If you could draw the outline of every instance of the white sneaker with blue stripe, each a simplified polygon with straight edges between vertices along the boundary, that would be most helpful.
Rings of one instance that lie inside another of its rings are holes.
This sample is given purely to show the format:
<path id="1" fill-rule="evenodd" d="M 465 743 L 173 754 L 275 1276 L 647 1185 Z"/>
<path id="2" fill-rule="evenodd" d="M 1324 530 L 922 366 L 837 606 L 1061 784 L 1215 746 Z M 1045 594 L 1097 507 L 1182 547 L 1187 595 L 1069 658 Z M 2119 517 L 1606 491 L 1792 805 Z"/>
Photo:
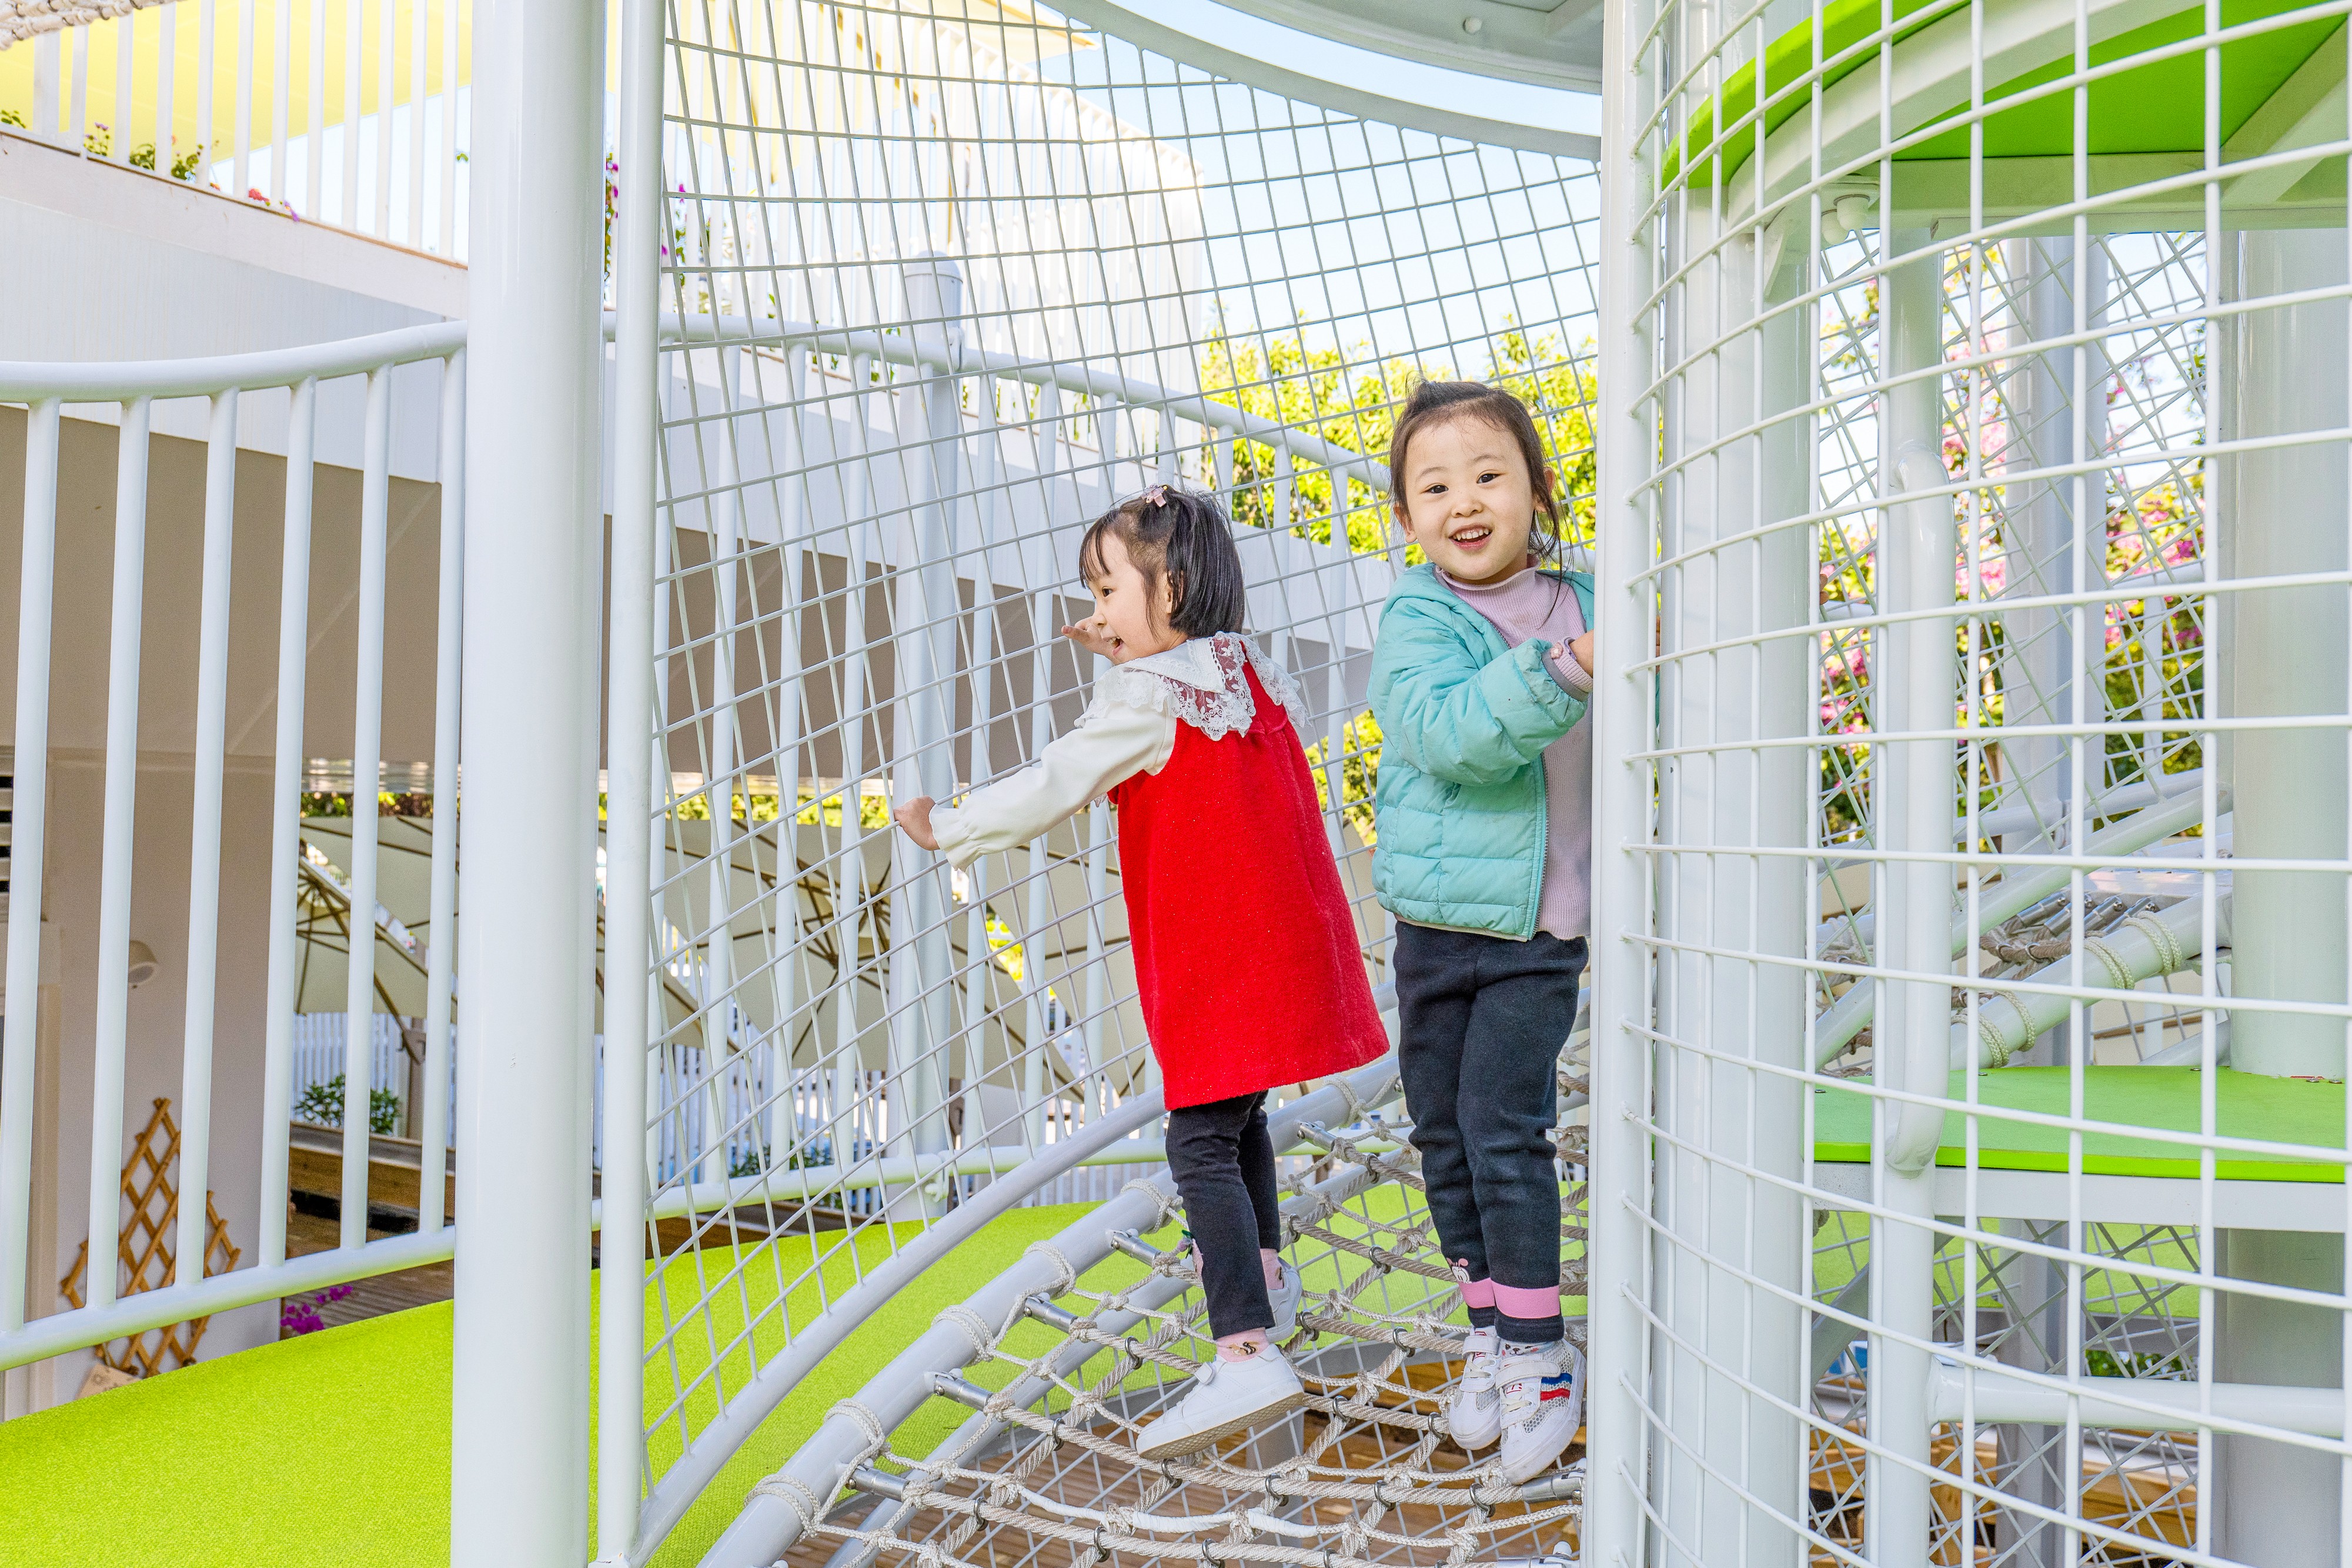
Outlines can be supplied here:
<path id="1" fill-rule="evenodd" d="M 1538 1348 L 1512 1346 L 1495 1374 L 1502 1391 L 1502 1444 L 1499 1463 L 1504 1479 L 1515 1483 L 1531 1479 L 1552 1467 L 1580 1427 L 1585 1368 L 1580 1352 L 1564 1341 Z"/>

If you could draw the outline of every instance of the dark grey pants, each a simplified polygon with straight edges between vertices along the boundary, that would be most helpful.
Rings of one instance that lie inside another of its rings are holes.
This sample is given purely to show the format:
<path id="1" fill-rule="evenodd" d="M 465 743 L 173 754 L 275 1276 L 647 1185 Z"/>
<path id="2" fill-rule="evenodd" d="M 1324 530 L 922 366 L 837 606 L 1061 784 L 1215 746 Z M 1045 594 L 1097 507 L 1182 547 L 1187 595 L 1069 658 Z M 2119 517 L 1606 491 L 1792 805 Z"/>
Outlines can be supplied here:
<path id="1" fill-rule="evenodd" d="M 1558 1286 L 1560 1262 L 1560 1198 L 1555 1149 L 1546 1135 L 1557 1118 L 1557 1061 L 1572 1024 L 1587 944 L 1538 933 L 1525 942 L 1398 923 L 1394 962 L 1402 1029 L 1400 1067 L 1432 1216 L 1448 1260 L 1465 1267 L 1468 1278 L 1530 1291 Z M 1560 1340 L 1564 1327 L 1557 1314 L 1545 1318 L 1496 1317 L 1503 1337 L 1521 1343 Z"/>
<path id="2" fill-rule="evenodd" d="M 1277 1176 L 1261 1092 L 1170 1111 L 1166 1144 L 1169 1164 L 1185 1210 L 1187 1228 L 1199 1248 L 1213 1338 L 1274 1326 L 1259 1249 L 1280 1247 Z"/>

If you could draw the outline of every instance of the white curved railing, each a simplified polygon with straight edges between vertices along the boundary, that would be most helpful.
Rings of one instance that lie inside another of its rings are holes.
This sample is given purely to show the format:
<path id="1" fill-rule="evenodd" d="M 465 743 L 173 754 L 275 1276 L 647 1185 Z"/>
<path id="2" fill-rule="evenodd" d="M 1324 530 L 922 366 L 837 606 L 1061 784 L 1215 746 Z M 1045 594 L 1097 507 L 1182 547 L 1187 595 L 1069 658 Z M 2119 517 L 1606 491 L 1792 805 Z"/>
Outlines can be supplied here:
<path id="1" fill-rule="evenodd" d="M 436 1201 L 422 1202 L 415 1233 L 367 1239 L 356 1217 L 334 1250 L 286 1256 L 288 1124 L 293 1027 L 297 871 L 305 747 L 299 724 L 314 635 L 306 603 L 290 595 L 279 606 L 267 1053 L 258 1099 L 233 1099 L 198 1119 L 183 1115 L 183 1180 L 204 1180 L 215 1137 L 259 1135 L 261 1256 L 245 1268 L 116 1299 L 103 1283 L 85 1307 L 0 1322 L 0 1370 L 249 1304 L 449 1259 L 457 1232 Z M 319 388 L 346 378 L 364 381 L 356 432 L 331 431 L 362 449 L 361 499 L 368 572 L 353 586 L 381 632 L 385 581 L 378 557 L 388 501 L 389 375 L 397 366 L 438 363 L 452 369 L 439 397 L 443 494 L 460 497 L 465 323 L 450 321 L 316 347 L 201 360 L 60 364 L 0 363 L 0 402 L 26 404 L 32 435 L 25 516 L 54 527 L 60 422 L 69 405 L 118 404 L 121 430 L 139 432 L 153 402 L 203 397 L 213 410 L 205 527 L 218 548 L 236 506 L 237 413 L 261 392 L 287 392 L 289 473 L 311 465 L 320 443 Z M 963 1144 L 921 1156 L 882 1152 L 895 1141 L 879 1127 L 859 1159 L 667 1186 L 646 1211 L 655 1221 L 730 1211 L 752 1201 L 793 1202 L 1024 1173 L 1023 1193 L 1071 1170 L 1160 1163 L 1163 1152 L 1126 1103 L 1108 1123 L 1067 1093 L 1066 1067 L 1041 1075 L 1055 1086 L 1023 1111 L 1034 1137 L 1020 1148 Z M 1325 467 L 1385 494 L 1386 466 L 1301 429 L 1090 367 L 962 351 L 910 336 L 667 315 L 663 340 L 686 346 L 738 329 L 761 349 L 844 352 L 933 373 L 950 370 L 1104 401 L 1185 413 L 1268 446 L 1299 473 Z M 0 1101 L 0 1296 L 24 1301 L 31 1216 L 31 1054 L 10 1053 Z M 454 796 L 458 529 L 441 536 L 433 781 L 436 801 Z M 110 953 L 127 945 L 128 901 L 140 875 L 129 832 L 136 800 L 118 779 L 106 799 L 107 854 L 101 925 Z M 366 1215 L 366 1090 L 376 1075 L 353 1046 L 345 1053 L 345 1214 Z M 426 1083 L 449 1081 L 452 945 L 429 943 Z M 34 768 L 18 768 L 14 852 L 19 878 L 35 877 L 45 857 L 43 795 Z M 121 1012 L 102 1007 L 98 1126 L 120 1119 L 129 1047 Z M 217 657 L 204 663 L 196 687 L 200 768 L 223 747 L 230 667 Z M 311 529 L 308 493 L 288 486 L 280 580 L 304 580 Z M 113 687 L 106 758 L 120 770 L 139 753 L 136 680 Z M 446 1100 L 426 1111 L 420 1143 L 419 1192 L 441 1193 L 450 1136 Z M 453 835 L 433 834 L 429 932 L 446 932 L 455 903 Z M 53 670 L 42 620 L 28 614 L 19 647 L 20 690 L 46 689 Z M 207 580 L 207 638 L 226 637 L 243 591 L 224 559 Z M 372 953 L 352 973 L 350 1040 L 366 1039 L 375 968 Z M 33 1037 L 50 1001 L 32 985 L 10 988 L 15 1039 Z M 1385 590 L 1386 564 L 1363 557 L 1343 572 L 1360 606 Z M 719 1115 L 677 1157 L 698 1171 L 743 1113 Z M 825 1338 L 851 1330 L 884 1297 L 855 1292 L 836 1302 Z M 119 614 L 110 667 L 135 673 L 139 645 L 133 619 Z M 140 608 L 143 591 L 136 553 L 117 568 L 117 610 Z M 128 464 L 114 499 L 118 515 L 145 520 L 146 494 Z M 29 529 L 26 580 L 39 590 L 50 580 L 47 535 Z M 353 711 L 363 726 L 369 691 L 380 704 L 385 667 L 362 656 Z M 40 757 L 47 717 L 28 706 L 18 726 L 18 756 Z M 743 1411 L 764 1413 L 798 1375 L 781 1365 Z M 89 1179 L 110 1198 L 117 1190 L 110 1150 L 100 1140 Z M 213 1072 L 206 1035 L 192 1030 L 187 1082 Z M 372 874 L 373 844 L 362 831 L 353 849 L 352 881 Z M 217 901 L 217 872 L 197 883 L 192 908 Z M 380 770 L 360 732 L 354 778 Z M 100 977 L 101 993 L 128 988 L 118 965 Z M 38 925 L 14 926 L 11 940 L 38 941 Z M 353 903 L 372 901 L 373 888 L 353 886 Z"/>
<path id="2" fill-rule="evenodd" d="M 287 1256 L 289 1088 L 299 972 L 297 888 L 308 708 L 348 712 L 355 779 L 381 775 L 395 372 L 403 366 L 436 366 L 440 537 L 431 572 L 411 573 L 435 592 L 434 641 L 402 650 L 429 656 L 428 731 L 436 800 L 455 792 L 458 570 L 462 535 L 463 323 L 447 323 L 302 349 L 178 362 L 0 366 L 0 401 L 25 404 L 26 436 L 16 674 L 12 877 L 18 890 L 73 875 L 75 857 L 49 868 L 53 750 L 76 750 L 102 706 L 95 1033 L 87 1234 L 111 1239 L 119 1228 L 125 1078 L 134 1054 L 129 1019 L 131 915 L 141 888 L 177 871 L 137 853 L 141 756 L 178 741 L 193 752 L 194 797 L 185 925 L 172 934 L 185 954 L 174 1258 L 210 1260 L 214 1152 L 228 1138 L 259 1149 L 255 1265 L 121 1297 L 112 1267 L 89 1270 L 85 1306 L 25 1320 L 33 1222 L 36 1050 L 9 1049 L 0 1083 L 0 1368 L 325 1285 L 448 1257 L 451 1244 L 440 1202 L 448 1130 L 446 1097 L 427 1096 L 422 1130 L 417 1231 L 371 1242 L 366 1227 L 375 949 L 367 943 L 348 967 L 341 1247 L 305 1257 Z M 167 553 L 190 509 L 151 497 L 151 419 L 157 402 L 205 399 L 210 430 L 201 469 L 201 565 L 193 691 L 142 696 L 142 631 L 184 631 L 185 582 L 147 579 L 151 518 Z M 68 407 L 94 404 L 117 424 L 110 607 L 82 597 L 88 583 L 59 572 L 60 457 Z M 269 580 L 263 567 L 236 574 L 242 453 L 251 453 L 258 423 L 284 451 L 274 614 L 266 619 L 251 597 Z M 446 1082 L 456 844 L 446 834 L 432 854 L 426 1082 Z M 5 1039 L 35 1043 L 64 1005 L 42 977 L 43 917 L 9 921 Z M 354 559 L 313 559 L 321 446 L 359 455 Z M 311 624 L 320 583 L 341 591 L 330 621 L 352 620 L 353 684 L 347 696 L 312 690 L 310 677 L 330 628 Z M 230 811 L 223 796 L 233 753 L 269 763 L 266 842 L 255 815 Z M 266 922 L 240 921 L 224 901 L 224 872 L 248 856 L 269 866 Z M 74 616 L 101 614 L 108 623 L 102 699 L 58 652 L 78 640 Z M 378 815 L 355 812 L 351 870 L 354 907 L 377 907 Z M 230 658 L 236 628 L 274 626 L 274 680 Z M 261 1056 L 215 1051 L 221 1010 L 263 1019 Z M 262 975 L 242 956 L 237 938 L 262 925 Z M 240 747 L 273 707 L 275 733 L 266 750 Z M 249 1090 L 215 1110 L 215 1074 Z M 230 735 L 231 701 L 256 716 Z M 69 706 L 52 715 L 53 684 Z"/>

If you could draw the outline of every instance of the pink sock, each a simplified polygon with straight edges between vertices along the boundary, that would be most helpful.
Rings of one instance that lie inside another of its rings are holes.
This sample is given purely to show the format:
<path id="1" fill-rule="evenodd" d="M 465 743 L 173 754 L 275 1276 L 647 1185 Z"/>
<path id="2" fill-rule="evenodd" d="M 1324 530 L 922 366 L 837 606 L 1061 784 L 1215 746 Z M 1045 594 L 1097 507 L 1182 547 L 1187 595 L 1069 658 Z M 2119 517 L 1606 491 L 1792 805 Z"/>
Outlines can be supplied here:
<path id="1" fill-rule="evenodd" d="M 1260 1248 L 1260 1252 L 1266 1287 L 1270 1291 L 1278 1288 L 1280 1281 L 1280 1263 L 1279 1255 L 1275 1249 Z"/>
<path id="2" fill-rule="evenodd" d="M 1236 1362 L 1244 1360 L 1266 1348 L 1270 1343 L 1265 1330 L 1251 1330 L 1215 1340 L 1218 1360 L 1227 1362 Z"/>

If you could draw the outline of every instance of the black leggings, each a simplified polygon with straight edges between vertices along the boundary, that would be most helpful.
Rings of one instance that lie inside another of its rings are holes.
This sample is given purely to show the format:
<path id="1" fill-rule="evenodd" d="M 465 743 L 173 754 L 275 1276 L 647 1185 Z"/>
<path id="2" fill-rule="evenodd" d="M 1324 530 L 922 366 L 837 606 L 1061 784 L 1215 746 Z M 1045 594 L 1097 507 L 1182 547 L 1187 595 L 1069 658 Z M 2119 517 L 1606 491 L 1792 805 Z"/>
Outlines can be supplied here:
<path id="1" fill-rule="evenodd" d="M 1401 1020 L 1400 1071 L 1424 1177 L 1429 1208 L 1448 1261 L 1465 1265 L 1468 1278 L 1530 1291 L 1555 1288 L 1560 1281 L 1560 1195 L 1555 1149 L 1546 1135 L 1557 1118 L 1557 1062 L 1572 1024 L 1587 944 L 1538 932 L 1525 942 L 1398 923 L 1394 958 Z M 1564 1334 L 1560 1317 L 1518 1318 L 1501 1313 L 1496 1323 L 1506 1339 L 1527 1343 L 1555 1342 Z"/>
<path id="2" fill-rule="evenodd" d="M 1198 1247 L 1213 1336 L 1219 1338 L 1274 1325 L 1259 1249 L 1278 1248 L 1280 1233 L 1276 1172 L 1261 1091 L 1169 1112 L 1166 1153 L 1185 1211 L 1188 1228 Z"/>

